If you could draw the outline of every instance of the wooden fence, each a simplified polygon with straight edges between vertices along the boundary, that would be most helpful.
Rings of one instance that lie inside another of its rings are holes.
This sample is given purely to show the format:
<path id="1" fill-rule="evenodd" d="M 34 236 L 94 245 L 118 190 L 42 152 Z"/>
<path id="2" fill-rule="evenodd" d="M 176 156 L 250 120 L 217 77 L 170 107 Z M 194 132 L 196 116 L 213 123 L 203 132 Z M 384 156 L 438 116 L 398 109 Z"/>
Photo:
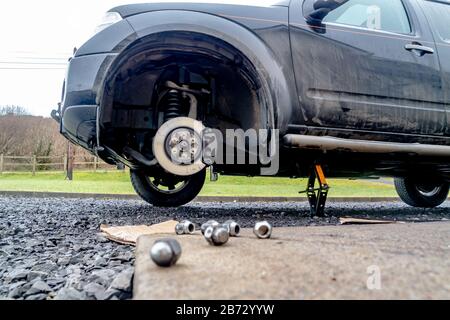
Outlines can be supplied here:
<path id="1" fill-rule="evenodd" d="M 32 155 L 30 156 L 7 156 L 0 153 L 0 174 L 11 172 L 30 172 L 35 176 L 36 172 L 53 171 L 67 172 L 69 163 L 67 155 L 59 156 L 44 157 Z M 74 169 L 90 171 L 105 170 L 113 170 L 118 167 L 109 165 L 104 162 L 95 156 L 89 157 L 81 156 L 83 157 L 73 157 L 73 163 Z"/>

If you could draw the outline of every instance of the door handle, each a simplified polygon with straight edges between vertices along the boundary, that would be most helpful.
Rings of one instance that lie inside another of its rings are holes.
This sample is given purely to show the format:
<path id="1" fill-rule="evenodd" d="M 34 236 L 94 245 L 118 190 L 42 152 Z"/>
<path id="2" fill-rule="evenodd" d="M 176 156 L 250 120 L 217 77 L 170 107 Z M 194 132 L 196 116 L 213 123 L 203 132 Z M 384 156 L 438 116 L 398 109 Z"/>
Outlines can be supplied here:
<path id="1" fill-rule="evenodd" d="M 415 43 L 405 45 L 405 49 L 409 51 L 414 52 L 418 55 L 420 56 L 424 56 L 426 54 L 434 54 L 435 52 L 435 50 L 433 48 L 421 45 L 420 43 L 417 43 L 413 42 Z"/>

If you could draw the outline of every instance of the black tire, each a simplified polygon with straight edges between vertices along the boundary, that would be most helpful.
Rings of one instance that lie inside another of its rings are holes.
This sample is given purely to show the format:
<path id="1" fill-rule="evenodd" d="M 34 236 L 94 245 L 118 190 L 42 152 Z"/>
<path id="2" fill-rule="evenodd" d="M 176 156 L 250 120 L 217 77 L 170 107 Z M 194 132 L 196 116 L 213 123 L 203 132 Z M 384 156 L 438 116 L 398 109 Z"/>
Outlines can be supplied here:
<path id="1" fill-rule="evenodd" d="M 157 188 L 152 180 L 157 178 L 151 177 L 140 171 L 131 171 L 131 182 L 136 192 L 143 200 L 156 207 L 178 207 L 186 204 L 195 199 L 202 189 L 205 182 L 206 174 L 206 168 L 200 172 L 190 177 L 176 177 L 165 174 L 162 178 L 164 181 L 173 181 L 164 183 L 162 185 L 170 185 L 175 182 L 184 184 L 183 185 L 180 190 L 175 189 L 166 191 Z"/>
<path id="2" fill-rule="evenodd" d="M 398 178 L 394 179 L 397 192 L 402 201 L 411 206 L 425 208 L 433 208 L 438 206 L 447 200 L 449 192 L 449 183 L 445 182 L 424 182 L 416 180 L 412 178 Z"/>

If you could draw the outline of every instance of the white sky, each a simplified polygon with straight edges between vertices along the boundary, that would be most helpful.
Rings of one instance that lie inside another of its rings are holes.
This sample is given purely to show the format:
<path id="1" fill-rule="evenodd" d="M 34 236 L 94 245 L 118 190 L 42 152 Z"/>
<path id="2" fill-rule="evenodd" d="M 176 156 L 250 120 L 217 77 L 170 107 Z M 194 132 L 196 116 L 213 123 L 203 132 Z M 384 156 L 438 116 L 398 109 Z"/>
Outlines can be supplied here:
<path id="1" fill-rule="evenodd" d="M 90 37 L 106 11 L 118 5 L 130 3 L 153 2 L 148 0 L 40 0 L 2 0 L 0 4 L 0 11 L 2 15 L 0 22 L 0 105 L 14 104 L 22 106 L 35 115 L 48 116 L 60 100 L 61 88 L 65 73 L 65 65 L 75 46 L 79 47 Z M 251 3 L 272 2 L 267 0 L 216 0 L 212 1 L 198 0 L 194 2 L 219 2 L 251 4 Z M 161 0 L 156 2 L 169 2 L 166 0 Z M 182 2 L 187 0 L 178 0 Z"/>

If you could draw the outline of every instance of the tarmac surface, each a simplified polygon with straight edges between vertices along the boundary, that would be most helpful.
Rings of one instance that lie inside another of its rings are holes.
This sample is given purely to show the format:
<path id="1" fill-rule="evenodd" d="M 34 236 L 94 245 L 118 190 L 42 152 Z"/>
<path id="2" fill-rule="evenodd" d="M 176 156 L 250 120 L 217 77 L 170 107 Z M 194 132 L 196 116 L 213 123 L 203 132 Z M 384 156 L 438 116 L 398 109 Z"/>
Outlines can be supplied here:
<path id="1" fill-rule="evenodd" d="M 450 219 L 450 201 L 436 209 L 415 209 L 398 202 L 357 203 L 353 202 L 341 203 L 330 203 L 327 208 L 327 218 L 311 218 L 306 202 L 259 202 L 255 203 L 219 202 L 193 203 L 183 207 L 171 209 L 154 208 L 141 201 L 135 200 L 43 198 L 0 196 L 0 298 L 37 300 L 50 299 L 130 299 L 133 291 L 132 282 L 135 263 L 135 248 L 121 245 L 108 241 L 99 234 L 101 224 L 115 226 L 153 224 L 173 219 L 178 220 L 189 219 L 198 225 L 212 218 L 222 222 L 234 218 L 244 227 L 252 227 L 257 220 L 269 220 L 276 228 L 287 227 L 305 227 L 301 234 L 322 226 L 337 227 L 340 217 L 348 216 L 361 218 L 394 220 L 415 223 L 436 221 L 444 223 Z M 441 259 L 433 262 L 436 267 L 447 266 L 448 256 L 443 255 Z M 424 235 L 419 233 L 414 241 L 420 244 Z M 325 237 L 327 241 L 337 241 L 341 238 Z M 396 243 L 392 243 L 392 251 L 396 250 Z M 447 245 L 436 241 L 435 246 Z M 310 238 L 313 242 L 317 240 L 318 236 Z M 381 237 L 373 241 L 383 241 Z M 316 254 L 311 251 L 311 258 Z M 429 233 L 435 232 L 427 229 Z"/>

